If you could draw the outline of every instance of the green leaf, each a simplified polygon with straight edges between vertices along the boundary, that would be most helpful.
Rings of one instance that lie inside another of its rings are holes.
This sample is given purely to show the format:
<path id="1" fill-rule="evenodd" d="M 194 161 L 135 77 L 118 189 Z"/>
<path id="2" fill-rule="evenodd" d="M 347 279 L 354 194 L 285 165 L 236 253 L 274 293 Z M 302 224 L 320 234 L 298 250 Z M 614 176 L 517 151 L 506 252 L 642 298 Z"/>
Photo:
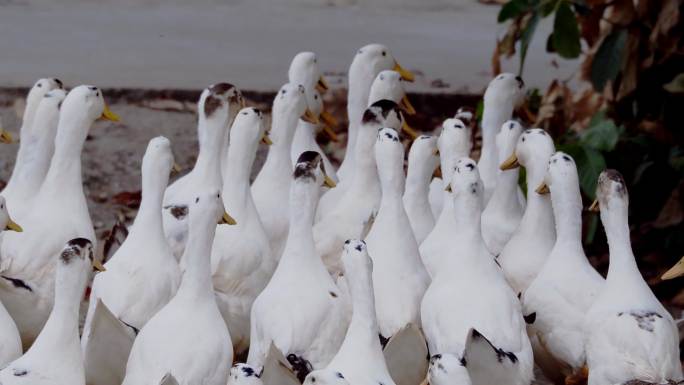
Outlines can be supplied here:
<path id="1" fill-rule="evenodd" d="M 520 41 L 520 64 L 519 71 L 518 75 L 522 76 L 526 57 L 528 48 L 531 41 L 534 35 L 537 26 L 539 22 L 540 18 L 539 14 L 537 12 L 533 12 L 531 18 L 527 23 L 521 34 Z"/>
<path id="2" fill-rule="evenodd" d="M 581 52 L 580 33 L 577 19 L 568 2 L 562 0 L 559 4 L 555 14 L 553 37 L 553 47 L 560 56 L 564 58 L 577 58 Z"/>
<path id="3" fill-rule="evenodd" d="M 484 110 L 484 103 L 482 99 L 480 99 L 476 107 L 475 115 L 478 122 L 481 122 Z"/>
<path id="4" fill-rule="evenodd" d="M 684 93 L 684 73 L 680 73 L 669 83 L 663 86 L 665 90 L 671 93 Z"/>
<path id="5" fill-rule="evenodd" d="M 605 111 L 598 111 L 592 118 L 587 129 L 580 134 L 580 143 L 595 150 L 607 152 L 612 151 L 615 147 L 624 129 L 625 128 L 616 126 L 613 120 L 605 116 Z"/>
<path id="6" fill-rule="evenodd" d="M 526 1 L 522 0 L 512 0 L 507 3 L 503 5 L 499 12 L 497 22 L 501 23 L 507 20 L 516 18 L 530 9 Z"/>
<path id="7" fill-rule="evenodd" d="M 586 234 L 585 233 L 584 244 L 589 245 L 593 243 L 598 226 L 598 222 L 599 216 L 596 212 L 589 216 Z"/>
<path id="8" fill-rule="evenodd" d="M 574 158 L 578 170 L 580 186 L 583 193 L 592 200 L 595 198 L 596 186 L 599 174 L 606 169 L 606 165 L 605 160 L 601 152 L 589 147 L 577 144 L 560 145 L 558 149 L 567 153 Z"/>
<path id="9" fill-rule="evenodd" d="M 557 7 L 560 0 L 543 0 L 540 4 L 538 8 L 541 15 L 544 18 L 550 15 L 556 8 Z"/>
<path id="10" fill-rule="evenodd" d="M 612 32 L 604 39 L 596 53 L 591 66 L 590 78 L 595 90 L 601 92 L 607 82 L 615 79 L 621 70 L 628 33 L 626 28 L 617 29 Z"/>

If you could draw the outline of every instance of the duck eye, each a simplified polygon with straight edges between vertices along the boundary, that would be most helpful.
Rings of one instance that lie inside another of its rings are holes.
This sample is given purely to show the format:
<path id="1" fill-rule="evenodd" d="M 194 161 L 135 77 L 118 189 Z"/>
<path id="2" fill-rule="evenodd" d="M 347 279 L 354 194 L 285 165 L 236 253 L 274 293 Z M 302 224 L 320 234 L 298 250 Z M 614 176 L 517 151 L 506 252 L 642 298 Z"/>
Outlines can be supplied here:
<path id="1" fill-rule="evenodd" d="M 382 56 L 386 56 L 386 51 L 382 51 Z"/>
<path id="2" fill-rule="evenodd" d="M 318 95 L 315 95 L 314 99 L 317 100 L 318 100 Z"/>
<path id="3" fill-rule="evenodd" d="M 42 83 L 38 83 L 37 86 L 37 87 L 41 88 L 42 87 Z"/>

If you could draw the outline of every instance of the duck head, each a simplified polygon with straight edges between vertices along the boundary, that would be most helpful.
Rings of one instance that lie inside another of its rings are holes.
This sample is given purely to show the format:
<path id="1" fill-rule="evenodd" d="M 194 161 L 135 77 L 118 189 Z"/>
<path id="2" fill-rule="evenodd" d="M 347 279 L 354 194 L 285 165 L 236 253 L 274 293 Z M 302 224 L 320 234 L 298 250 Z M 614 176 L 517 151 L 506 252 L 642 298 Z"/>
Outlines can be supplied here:
<path id="1" fill-rule="evenodd" d="M 444 121 L 442 125 L 442 130 L 437 142 L 439 150 L 440 156 L 442 159 L 449 158 L 453 158 L 457 159 L 465 156 L 469 156 L 472 148 L 472 131 L 470 126 L 466 125 L 462 120 L 454 118 L 449 118 Z M 445 168 L 445 164 L 442 164 L 443 172 Z"/>
<path id="2" fill-rule="evenodd" d="M 534 169 L 538 168 L 545 173 L 548 160 L 555 151 L 555 147 L 552 138 L 544 130 L 537 128 L 525 130 L 520 136 L 516 144 L 514 152 L 500 165 L 500 170 L 506 170 L 522 166 L 528 169 Z"/>
<path id="3" fill-rule="evenodd" d="M 3 231 L 12 231 L 21 232 L 23 231 L 22 227 L 13 221 L 10 216 L 5 198 L 2 196 L 0 196 L 0 233 Z"/>
<path id="4" fill-rule="evenodd" d="M 190 211 L 190 222 L 191 227 L 194 220 L 200 220 L 204 218 L 198 214 L 193 215 L 193 212 L 198 213 L 205 213 L 211 220 L 220 225 L 226 224 L 231 225 L 235 225 L 236 221 L 227 213 L 224 207 L 221 194 L 219 190 L 209 192 L 205 192 L 196 196 L 192 204 Z"/>
<path id="5" fill-rule="evenodd" d="M 453 193 L 454 199 L 459 199 L 465 202 L 476 203 L 480 208 L 483 202 L 484 188 L 476 162 L 469 158 L 465 157 L 457 160 L 450 184 L 447 188 Z"/>
<path id="6" fill-rule="evenodd" d="M 31 128 L 37 107 L 41 102 L 44 96 L 51 91 L 64 88 L 62 81 L 56 78 L 41 78 L 36 81 L 28 94 L 26 100 L 26 106 L 24 111 L 22 127 L 26 127 Z"/>
<path id="7" fill-rule="evenodd" d="M 232 84 L 225 82 L 221 82 L 212 85 L 204 89 L 198 102 L 198 110 L 200 119 L 222 122 L 227 126 L 236 111 L 244 107 L 245 103 L 244 99 L 240 90 Z"/>
<path id="8" fill-rule="evenodd" d="M 78 270 L 89 271 L 88 266 L 91 270 L 102 272 L 106 270 L 99 260 L 96 259 L 94 255 L 93 244 L 89 239 L 83 238 L 76 238 L 67 242 L 61 253 L 59 258 L 62 265 Z"/>
<path id="9" fill-rule="evenodd" d="M 523 100 L 525 93 L 525 83 L 521 77 L 510 73 L 502 73 L 491 80 L 485 92 L 484 99 L 485 106 L 500 106 L 513 107 L 519 105 Z"/>
<path id="10" fill-rule="evenodd" d="M 392 55 L 386 46 L 379 44 L 369 44 L 358 50 L 350 68 L 350 75 L 354 72 L 362 68 L 370 69 L 373 74 L 377 74 L 381 71 L 386 70 L 393 70 L 399 73 L 404 80 L 409 81 L 414 81 L 415 77 L 411 72 L 401 67 L 397 61 Z"/>
<path id="11" fill-rule="evenodd" d="M 325 167 L 320 154 L 314 151 L 305 151 L 300 155 L 294 168 L 293 176 L 294 180 L 306 183 L 313 183 L 317 186 L 325 186 L 331 188 L 335 187 L 335 183 L 325 172 Z"/>
<path id="12" fill-rule="evenodd" d="M 400 140 L 399 135 L 395 129 L 387 127 L 379 129 L 374 149 L 377 167 L 383 193 L 388 195 L 403 194 L 405 180 L 403 163 L 404 159 L 404 147 Z"/>
<path id="13" fill-rule="evenodd" d="M 158 136 L 150 140 L 142 160 L 142 168 L 143 179 L 148 179 L 153 186 L 160 186 L 164 189 L 168 183 L 170 173 L 179 169 L 175 163 L 170 140 L 163 136 Z M 143 194 L 147 187 L 145 182 L 143 182 Z"/>
<path id="14" fill-rule="evenodd" d="M 89 85 L 81 85 L 72 89 L 63 100 L 60 110 L 60 123 L 65 120 L 74 120 L 89 123 L 91 123 L 98 119 L 114 121 L 119 121 L 119 117 L 110 110 L 104 100 L 102 91 L 98 87 Z M 85 124 L 88 128 L 90 124 Z"/>
<path id="15" fill-rule="evenodd" d="M 379 100 L 386 99 L 391 100 L 400 105 L 403 110 L 410 115 L 414 115 L 416 112 L 409 100 L 404 89 L 401 74 L 393 70 L 384 70 L 377 75 L 370 88 L 369 101 L 369 105 Z"/>
<path id="16" fill-rule="evenodd" d="M 579 179 L 576 165 L 572 157 L 565 153 L 558 151 L 550 157 L 546 174 L 542 183 L 536 187 L 535 191 L 540 194 L 547 194 L 553 189 L 579 188 Z"/>
<path id="17" fill-rule="evenodd" d="M 597 185 L 596 198 L 590 208 L 591 211 L 600 211 L 602 220 L 605 224 L 604 215 L 610 212 L 623 213 L 626 217 L 628 209 L 629 199 L 626 184 L 622 175 L 617 170 L 611 169 L 606 169 L 599 176 Z"/>
<path id="18" fill-rule="evenodd" d="M 350 239 L 345 241 L 343 248 L 342 261 L 344 265 L 345 273 L 350 277 L 359 277 L 356 279 L 361 279 L 363 277 L 370 282 L 373 268 L 373 263 L 367 251 L 367 246 L 365 241 L 357 239 Z M 352 285 L 358 282 L 350 283 Z"/>
<path id="19" fill-rule="evenodd" d="M 288 78 L 290 82 L 303 85 L 308 89 L 315 90 L 322 94 L 326 92 L 329 88 L 329 86 L 322 75 L 319 66 L 316 54 L 312 52 L 299 52 L 292 60 L 288 72 Z"/>
<path id="20" fill-rule="evenodd" d="M 273 112 L 274 120 L 280 118 L 289 119 L 287 118 L 300 119 L 313 124 L 319 124 L 319 116 L 315 115 L 309 108 L 305 87 L 301 84 L 287 83 L 280 88 L 276 95 L 273 104 Z"/>
<path id="21" fill-rule="evenodd" d="M 421 169 L 421 174 L 430 175 L 436 170 L 439 164 L 440 156 L 439 150 L 437 144 L 437 137 L 429 135 L 419 135 L 413 142 L 409 151 L 408 160 L 409 166 L 416 165 Z"/>
<path id="22" fill-rule="evenodd" d="M 499 154 L 500 163 L 501 162 L 505 161 L 509 156 L 515 152 L 515 149 L 518 139 L 524 130 L 522 124 L 516 120 L 507 120 L 502 126 L 496 137 L 496 144 Z"/>
<path id="23" fill-rule="evenodd" d="M 377 130 L 383 127 L 388 127 L 397 130 L 401 129 L 405 125 L 405 121 L 399 106 L 391 100 L 384 99 L 374 103 L 364 111 L 362 119 L 362 125 Z"/>

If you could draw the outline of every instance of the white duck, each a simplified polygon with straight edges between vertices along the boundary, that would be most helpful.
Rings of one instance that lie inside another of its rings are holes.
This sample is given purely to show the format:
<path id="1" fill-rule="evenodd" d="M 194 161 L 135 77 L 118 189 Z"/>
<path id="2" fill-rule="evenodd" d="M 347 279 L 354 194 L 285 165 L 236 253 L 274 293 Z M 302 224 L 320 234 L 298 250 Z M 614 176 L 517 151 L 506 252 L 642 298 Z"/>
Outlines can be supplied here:
<path id="1" fill-rule="evenodd" d="M 403 117 L 396 103 L 388 100 L 381 100 L 370 107 L 365 111 L 355 150 L 357 154 L 353 172 L 348 179 L 341 181 L 348 186 L 331 211 L 325 211 L 321 212 L 322 219 L 315 224 L 313 231 L 317 254 L 321 256 L 325 264 L 333 274 L 341 271 L 340 257 L 343 244 L 345 240 L 353 238 L 361 238 L 370 225 L 372 219 L 378 211 L 381 195 L 380 183 L 373 149 L 376 141 L 378 130 L 383 127 L 398 129 L 403 125 Z M 324 195 L 321 199 L 321 203 L 325 197 L 329 196 L 334 189 Z"/>
<path id="2" fill-rule="evenodd" d="M 257 370 L 248 364 L 242 363 L 236 363 L 230 368 L 229 372 L 227 385 L 263 385 L 264 383 L 261 378 L 262 374 L 263 374 L 261 370 Z"/>
<path id="3" fill-rule="evenodd" d="M 552 138 L 543 130 L 537 128 L 525 130 L 519 138 L 513 154 L 501 164 L 500 169 L 506 170 L 520 166 L 526 167 L 526 182 L 528 187 L 526 208 L 519 225 L 514 233 L 497 258 L 511 286 L 516 293 L 523 293 L 534 279 L 543 266 L 554 245 L 556 237 L 552 207 L 548 194 L 540 194 L 532 190 L 543 181 L 546 174 L 549 159 L 555 150 Z"/>
<path id="4" fill-rule="evenodd" d="M 292 163 L 290 152 L 295 129 L 300 118 L 316 124 L 319 119 L 308 109 L 304 85 L 288 83 L 281 87 L 274 99 L 272 113 L 272 127 L 270 131 L 270 135 L 273 142 L 269 149 L 265 163 L 252 184 L 251 191 L 255 205 L 269 240 L 271 250 L 277 261 L 280 257 L 287 237 L 289 215 L 287 207 L 291 181 Z"/>
<path id="5" fill-rule="evenodd" d="M 374 267 L 373 272 L 373 287 L 376 306 L 378 328 L 383 347 L 388 346 L 387 355 L 390 372 L 398 384 L 414 384 L 421 381 L 427 369 L 427 352 L 424 338 L 420 332 L 420 303 L 430 280 L 420 257 L 417 243 L 404 207 L 402 197 L 405 181 L 403 164 L 404 150 L 397 131 L 391 128 L 383 128 L 378 133 L 375 148 L 375 153 L 382 194 L 378 212 L 366 239 Z M 404 342 L 396 341 L 401 332 L 409 328 L 417 334 L 409 340 L 405 335 Z M 390 348 L 397 344 L 406 344 L 398 348 L 403 359 L 398 358 Z"/>
<path id="6" fill-rule="evenodd" d="M 245 105 L 240 91 L 230 83 L 217 83 L 205 89 L 200 96 L 198 103 L 198 123 L 199 153 L 193 170 L 177 180 L 166 189 L 163 202 L 163 224 L 166 237 L 176 258 L 180 258 L 183 253 L 188 233 L 188 210 L 197 193 L 198 186 L 207 190 L 220 190 L 222 183 L 221 165 L 224 148 L 227 144 L 227 131 L 230 123 L 240 107 Z"/>
<path id="7" fill-rule="evenodd" d="M 441 168 L 443 176 L 442 183 L 443 205 L 434 227 L 419 247 L 420 255 L 427 271 L 432 277 L 439 270 L 444 258 L 448 255 L 448 249 L 454 245 L 454 234 L 458 232 L 455 217 L 458 213 L 454 210 L 454 203 L 449 190 L 449 183 L 456 166 L 458 159 L 469 156 L 472 146 L 472 130 L 459 119 L 450 118 L 443 121 L 442 131 L 438 139 L 438 145 L 440 156 Z"/>
<path id="8" fill-rule="evenodd" d="M 66 95 L 66 91 L 60 88 L 56 88 L 42 95 L 39 100 L 35 100 L 36 95 L 35 88 L 40 86 L 41 91 L 53 86 L 58 87 L 61 83 L 51 79 L 41 79 L 34 87 L 29 95 L 22 130 L 20 146 L 14 170 L 11 177 L 2 193 L 11 204 L 14 215 L 19 218 L 23 218 L 25 211 L 29 210 L 31 200 L 39 190 L 46 176 L 54 150 L 55 138 L 59 116 L 59 108 Z M 30 128 L 25 126 L 31 124 Z"/>
<path id="9" fill-rule="evenodd" d="M 499 170 L 496 185 L 482 215 L 482 227 L 483 237 L 488 248 L 493 255 L 499 255 L 519 225 L 524 212 L 524 206 L 518 196 L 519 186 L 518 188 L 519 168 L 507 170 Z M 514 120 L 509 120 L 502 125 L 500 130 L 496 137 L 496 144 L 498 151 L 500 163 L 505 161 L 509 155 L 513 153 L 519 137 L 523 131 L 522 125 Z"/>
<path id="10" fill-rule="evenodd" d="M 397 72 L 388 70 L 380 72 L 372 83 L 368 99 L 369 102 L 368 107 L 382 100 L 388 100 L 397 104 L 408 114 L 414 114 L 415 110 L 408 100 L 401 83 L 401 75 Z M 352 183 L 353 176 L 345 180 L 341 181 L 336 189 L 331 190 L 325 193 L 321 198 L 319 205 L 317 216 L 317 221 L 321 219 L 324 214 L 333 210 L 345 194 Z M 401 127 L 396 128 L 408 133 L 413 139 L 417 136 L 416 132 L 404 122 Z M 347 154 L 356 150 L 347 148 Z M 357 135 L 358 138 L 360 128 L 356 127 Z"/>
<path id="11" fill-rule="evenodd" d="M 230 130 L 230 144 L 224 169 L 225 175 L 222 194 L 224 206 L 231 207 L 231 213 L 236 222 L 236 226 L 218 226 L 211 253 L 212 271 L 212 278 L 218 306 L 229 330 L 236 354 L 246 350 L 249 344 L 250 313 L 253 301 L 266 285 L 276 267 L 276 261 L 271 252 L 268 239 L 253 201 L 249 180 L 259 142 L 269 142 L 268 135 L 265 130 L 262 113 L 254 108 L 244 108 L 237 115 Z"/>
<path id="12" fill-rule="evenodd" d="M 175 294 L 181 279 L 179 266 L 165 238 L 162 226 L 162 200 L 174 163 L 170 140 L 164 137 L 157 137 L 150 140 L 142 162 L 142 198 L 139 210 L 128 236 L 121 246 L 105 265 L 107 271 L 97 275 L 93 281 L 88 311 L 83 332 L 82 345 L 86 360 L 86 376 L 89 383 L 120 385 L 125 373 L 127 354 L 120 355 L 118 361 L 113 354 L 114 346 L 120 345 L 122 350 L 130 352 L 134 338 L 120 338 L 121 323 L 128 327 L 133 337 Z M 98 301 L 110 311 L 115 321 L 112 325 L 107 317 L 100 319 L 102 313 L 97 311 Z"/>
<path id="13" fill-rule="evenodd" d="M 485 92 L 484 99 L 484 106 L 482 118 L 482 148 L 478 165 L 485 188 L 485 202 L 488 202 L 489 198 L 493 192 L 497 182 L 498 165 L 500 164 L 495 138 L 504 122 L 512 118 L 514 108 L 522 101 L 525 91 L 525 85 L 521 77 L 510 73 L 502 73 L 491 80 Z"/>
<path id="14" fill-rule="evenodd" d="M 628 218 L 628 194 L 625 182 L 619 172 L 611 169 L 600 173 L 597 189 L 597 200 L 592 207 L 600 210 L 600 215 L 608 240 L 610 263 L 604 288 L 586 315 L 585 336 L 589 376 L 588 385 L 596 385 L 624 383 L 634 379 L 652 383 L 680 382 L 683 378 L 680 360 L 678 329 L 672 317 L 657 299 L 639 272 L 631 246 Z"/>
<path id="15" fill-rule="evenodd" d="M 217 306 L 211 280 L 210 255 L 217 223 L 228 223 L 228 216 L 224 211 L 220 193 L 216 190 L 198 194 L 191 204 L 189 212 L 189 237 L 183 256 L 186 266 L 179 289 L 171 301 L 152 317 L 138 335 L 134 343 L 128 362 L 123 385 L 156 384 L 169 373 L 181 384 L 225 385 L 229 369 L 233 359 L 231 338 Z"/>
<path id="16" fill-rule="evenodd" d="M 293 59 L 288 70 L 288 79 L 290 83 L 303 85 L 306 91 L 308 107 L 315 116 L 319 116 L 323 124 L 314 124 L 301 119 L 298 121 L 290 151 L 293 167 L 299 155 L 306 151 L 315 151 L 321 154 L 327 174 L 333 181 L 337 182 L 336 169 L 316 141 L 317 130 L 322 127 L 325 133 L 334 141 L 338 141 L 337 134 L 332 130 L 337 124 L 335 119 L 325 110 L 322 95 L 329 87 L 321 73 L 316 54 L 312 52 L 300 52 Z"/>
<path id="17" fill-rule="evenodd" d="M 394 385 L 395 383 L 389 373 L 378 337 L 380 330 L 377 323 L 375 301 L 373 293 L 374 287 L 373 277 L 375 264 L 369 255 L 365 243 L 359 240 L 347 240 L 344 245 L 343 260 L 345 275 L 349 288 L 353 305 L 353 315 L 343 343 L 339 350 L 326 369 L 342 373 L 346 380 L 356 385 L 375 385 L 379 384 Z M 318 373 L 312 372 L 308 377 L 316 377 Z M 309 380 L 313 384 L 315 381 Z"/>
<path id="18" fill-rule="evenodd" d="M 605 281 L 588 261 L 582 247 L 582 200 L 579 188 L 579 179 L 576 165 L 570 156 L 561 152 L 556 152 L 549 161 L 548 170 L 544 180 L 536 191 L 540 193 L 550 193 L 554 213 L 557 236 L 556 242 L 544 266 L 522 297 L 523 309 L 528 319 L 535 318 L 528 328 L 535 337 L 533 343 L 536 355 L 546 354 L 562 365 L 546 371 L 548 377 L 562 373 L 566 378 L 565 383 L 576 383 L 581 378 L 586 359 L 584 341 L 584 320 L 587 312 L 603 288 Z"/>
<path id="19" fill-rule="evenodd" d="M 420 303 L 429 283 L 429 277 L 420 259 L 418 245 L 412 232 L 410 223 L 403 204 L 402 196 L 405 177 L 403 168 L 404 150 L 397 132 L 391 128 L 383 128 L 378 132 L 375 147 L 375 155 L 382 194 L 378 212 L 375 218 L 373 226 L 366 237 L 369 253 L 373 261 L 373 287 L 376 304 L 378 329 L 382 338 L 387 340 L 409 324 L 420 326 Z"/>
<path id="20" fill-rule="evenodd" d="M 451 184 L 452 193 L 456 212 L 456 231 L 452 235 L 458 247 L 449 249 L 449 255 L 434 276 L 422 302 L 421 316 L 430 352 L 434 354 L 453 354 L 463 359 L 463 365 L 450 376 L 453 385 L 457 378 L 465 378 L 465 370 L 474 385 L 482 385 L 503 383 L 529 385 L 533 377 L 533 355 L 518 299 L 507 283 L 493 256 L 488 251 L 482 238 L 480 221 L 484 191 L 475 162 L 467 157 L 458 161 Z"/>
<path id="21" fill-rule="evenodd" d="M 288 238 L 282 257 L 271 280 L 253 304 L 251 318 L 251 343 L 247 362 L 254 368 L 264 367 L 268 358 L 271 343 L 286 357 L 301 382 L 312 369 L 319 369 L 327 365 L 341 344 L 347 327 L 348 306 L 339 289 L 327 271 L 314 247 L 312 230 L 314 213 L 320 186 L 330 179 L 325 176 L 319 153 L 305 152 L 298 158 L 290 193 L 290 222 Z"/>
<path id="22" fill-rule="evenodd" d="M 9 363 L 21 356 L 22 352 L 22 346 L 20 337 L 16 325 L 4 306 L 0 302 L 0 367 L 4 367 Z M 10 218 L 7 205 L 4 197 L 0 195 L 0 233 L 7 231 L 15 231 L 20 232 L 24 230 Z"/>
<path id="23" fill-rule="evenodd" d="M 0 270 L 0 297 L 17 324 L 25 347 L 29 346 L 41 330 L 51 311 L 54 299 L 54 270 L 57 263 L 57 256 L 69 239 L 80 237 L 95 241 L 95 236 L 83 189 L 81 166 L 81 154 L 88 131 L 96 119 L 102 117 L 112 120 L 119 120 L 105 105 L 101 90 L 96 87 L 83 85 L 72 89 L 62 103 L 55 143 L 55 151 L 45 180 L 33 201 L 31 210 L 22 220 L 25 232 L 19 233 L 8 233 L 3 236 Z"/>
<path id="24" fill-rule="evenodd" d="M 435 226 L 435 218 L 431 210 L 429 199 L 429 188 L 433 175 L 439 164 L 440 159 L 437 144 L 437 137 L 425 135 L 421 135 L 414 140 L 409 152 L 408 159 L 408 165 L 403 202 L 415 237 L 419 246 L 422 243 Z"/>
<path id="25" fill-rule="evenodd" d="M 413 81 L 414 75 L 401 67 L 384 45 L 378 44 L 369 44 L 358 50 L 348 72 L 348 88 L 347 109 L 349 125 L 345 157 L 338 171 L 338 175 L 341 181 L 345 178 L 346 174 L 352 175 L 355 153 L 356 142 L 364 111 L 368 108 L 371 84 L 380 72 L 384 70 L 394 70 L 400 73 L 404 80 Z"/>
<path id="26" fill-rule="evenodd" d="M 79 338 L 79 308 L 90 275 L 91 267 L 101 271 L 101 266 L 93 255 L 93 246 L 90 240 L 83 238 L 69 240 L 59 256 L 53 255 L 57 265 L 56 269 L 54 307 L 45 326 L 29 350 L 22 356 L 5 367 L 0 373 L 0 383 L 10 385 L 28 384 L 33 385 L 85 385 L 85 376 Z"/>

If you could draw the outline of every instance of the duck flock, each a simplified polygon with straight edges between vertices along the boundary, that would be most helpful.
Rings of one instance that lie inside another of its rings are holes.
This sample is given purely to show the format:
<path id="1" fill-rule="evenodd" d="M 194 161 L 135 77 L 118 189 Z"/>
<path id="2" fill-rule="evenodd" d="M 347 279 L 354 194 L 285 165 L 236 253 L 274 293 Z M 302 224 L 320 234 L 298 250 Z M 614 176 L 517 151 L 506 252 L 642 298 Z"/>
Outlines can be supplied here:
<path id="1" fill-rule="evenodd" d="M 151 138 L 142 161 L 142 201 L 126 240 L 104 266 L 96 255 L 96 240 L 83 189 L 81 154 L 90 126 L 98 119 L 119 120 L 105 103 L 101 89 L 81 84 L 67 92 L 58 79 L 40 79 L 28 94 L 14 170 L 0 200 L 0 282 L 0 385 L 65 385 L 274 385 L 279 384 L 338 385 L 530 385 L 537 365 L 555 384 L 620 384 L 636 380 L 655 384 L 682 381 L 677 325 L 640 275 L 630 244 L 627 185 L 618 171 L 606 169 L 597 180 L 597 200 L 590 209 L 599 211 L 609 245 L 610 267 L 605 279 L 588 263 L 581 240 L 583 206 L 576 163 L 570 155 L 555 151 L 553 139 L 543 129 L 524 127 L 511 116 L 524 94 L 524 80 L 512 74 L 499 74 L 487 86 L 481 125 L 482 145 L 478 162 L 470 158 L 475 121 L 472 111 L 459 108 L 434 136 L 418 134 L 405 123 L 404 114 L 415 113 L 401 84 L 414 80 L 383 45 L 370 44 L 357 51 L 349 70 L 347 148 L 339 169 L 323 152 L 315 137 L 335 120 L 323 109 L 322 94 L 328 89 L 313 52 L 301 52 L 292 60 L 287 81 L 274 97 L 270 130 L 260 110 L 247 106 L 238 88 L 224 81 L 205 88 L 198 101 L 199 154 L 193 170 L 169 185 L 169 174 L 176 167 L 168 138 Z M 253 182 L 250 177 L 259 143 L 270 145 L 266 161 Z M 527 196 L 517 185 L 520 166 L 526 169 Z M 411 140 L 406 173 L 404 137 Z M 82 299 L 89 300 L 84 323 L 80 315 Z M 3 130 L 0 140 L 10 142 L 12 137 Z"/>

